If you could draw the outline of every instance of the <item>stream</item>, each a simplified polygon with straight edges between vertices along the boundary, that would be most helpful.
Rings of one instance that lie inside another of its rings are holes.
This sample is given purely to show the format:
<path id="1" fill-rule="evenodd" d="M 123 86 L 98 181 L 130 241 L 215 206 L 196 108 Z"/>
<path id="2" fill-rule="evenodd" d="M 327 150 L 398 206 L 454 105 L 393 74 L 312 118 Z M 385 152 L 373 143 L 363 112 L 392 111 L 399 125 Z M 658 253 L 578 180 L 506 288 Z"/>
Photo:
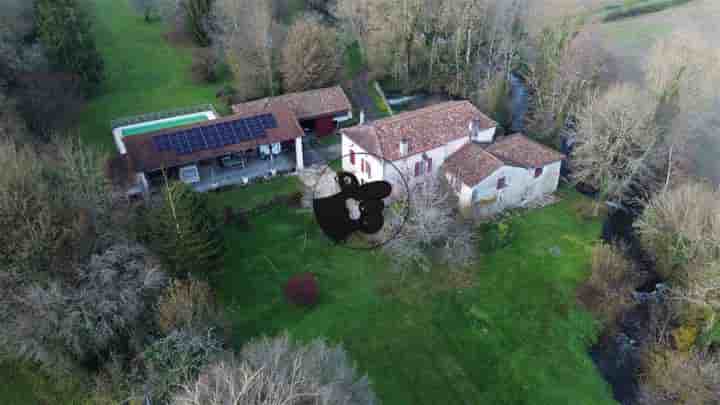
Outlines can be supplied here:
<path id="1" fill-rule="evenodd" d="M 527 114 L 529 102 L 528 91 L 524 81 L 519 76 L 514 73 L 510 74 L 511 96 L 511 111 L 512 121 L 510 131 L 512 133 L 524 131 L 525 116 Z"/>
<path id="2" fill-rule="evenodd" d="M 603 225 L 601 238 L 608 243 L 621 243 L 627 247 L 627 254 L 634 263 L 637 271 L 642 275 L 643 282 L 632 295 L 636 304 L 621 315 L 618 325 L 614 328 L 604 331 L 598 342 L 588 352 L 602 375 L 611 387 L 615 400 L 624 405 L 636 404 L 638 392 L 638 369 L 640 365 L 640 350 L 648 337 L 650 317 L 650 305 L 656 300 L 662 300 L 665 287 L 654 270 L 654 264 L 642 247 L 633 227 L 633 222 L 641 212 L 637 210 L 620 207 L 611 210 Z"/>

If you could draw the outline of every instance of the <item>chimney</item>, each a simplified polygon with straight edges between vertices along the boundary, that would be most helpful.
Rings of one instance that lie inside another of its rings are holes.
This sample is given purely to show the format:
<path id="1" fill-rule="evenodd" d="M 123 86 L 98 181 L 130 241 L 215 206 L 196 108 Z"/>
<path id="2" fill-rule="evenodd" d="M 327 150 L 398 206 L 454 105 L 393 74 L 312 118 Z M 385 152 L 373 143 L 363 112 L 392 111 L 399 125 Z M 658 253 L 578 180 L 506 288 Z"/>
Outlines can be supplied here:
<path id="1" fill-rule="evenodd" d="M 469 139 L 473 142 L 484 144 L 492 143 L 494 136 L 494 130 L 483 130 L 479 119 L 473 119 L 469 124 Z"/>
<path id="2" fill-rule="evenodd" d="M 409 144 L 408 139 L 404 138 L 400 140 L 399 147 L 399 153 L 401 157 L 407 155 L 409 150 Z"/>

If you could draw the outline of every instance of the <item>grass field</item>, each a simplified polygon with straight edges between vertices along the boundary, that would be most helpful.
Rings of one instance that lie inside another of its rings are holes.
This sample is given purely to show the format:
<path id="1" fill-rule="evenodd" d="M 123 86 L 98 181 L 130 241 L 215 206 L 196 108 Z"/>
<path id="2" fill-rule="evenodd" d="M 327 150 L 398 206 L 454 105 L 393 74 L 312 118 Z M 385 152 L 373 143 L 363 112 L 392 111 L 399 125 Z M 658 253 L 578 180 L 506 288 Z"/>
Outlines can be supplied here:
<path id="1" fill-rule="evenodd" d="M 716 0 L 695 0 L 687 4 L 671 8 L 658 12 L 603 24 L 599 26 L 599 31 L 603 38 L 604 46 L 614 58 L 619 69 L 619 75 L 622 80 L 639 82 L 643 81 L 643 72 L 649 52 L 656 41 L 668 37 L 678 30 L 694 30 L 702 34 L 712 44 L 720 45 L 720 2 Z"/>
<path id="2" fill-rule="evenodd" d="M 209 103 L 213 103 L 222 110 L 222 106 L 216 103 L 215 94 L 222 84 L 209 85 L 195 84 L 191 78 L 192 48 L 171 45 L 163 37 L 168 27 L 160 23 L 147 24 L 141 16 L 131 9 L 127 0 L 94 0 L 94 27 L 97 43 L 106 65 L 106 78 L 102 88 L 101 95 L 91 100 L 79 118 L 78 133 L 86 143 L 97 146 L 109 151 L 114 145 L 111 134 L 110 121 L 115 118 Z"/>
<path id="3" fill-rule="evenodd" d="M 61 382 L 46 377 L 38 370 L 28 365 L 12 361 L 4 361 L 0 360 L 0 404 L 7 405 L 25 405 L 46 404 L 79 405 L 84 403 L 85 395 L 82 390 L 82 385 L 69 376 Z"/>
<path id="4" fill-rule="evenodd" d="M 251 219 L 251 230 L 226 229 L 229 252 L 227 267 L 213 282 L 232 322 L 237 347 L 254 336 L 275 334 L 286 329 L 301 340 L 322 336 L 344 344 L 361 369 L 369 374 L 383 404 L 613 404 L 608 388 L 585 351 L 598 330 L 589 315 L 576 309 L 574 292 L 577 283 L 585 276 L 590 249 L 601 229 L 598 222 L 579 222 L 572 207 L 584 203 L 584 197 L 569 192 L 562 203 L 514 217 L 512 221 L 517 235 L 511 246 L 482 257 L 477 267 L 461 272 L 438 267 L 428 274 L 407 277 L 402 281 L 388 270 L 387 259 L 378 252 L 358 251 L 332 245 L 318 230 L 309 212 L 281 207 Z M 321 290 L 320 303 L 312 310 L 289 307 L 282 295 L 283 284 L 291 275 L 308 271 L 317 274 Z M 245 199 L 233 193 L 222 204 L 232 200 L 244 205 Z M 550 247 L 559 247 L 559 257 L 549 254 Z"/>

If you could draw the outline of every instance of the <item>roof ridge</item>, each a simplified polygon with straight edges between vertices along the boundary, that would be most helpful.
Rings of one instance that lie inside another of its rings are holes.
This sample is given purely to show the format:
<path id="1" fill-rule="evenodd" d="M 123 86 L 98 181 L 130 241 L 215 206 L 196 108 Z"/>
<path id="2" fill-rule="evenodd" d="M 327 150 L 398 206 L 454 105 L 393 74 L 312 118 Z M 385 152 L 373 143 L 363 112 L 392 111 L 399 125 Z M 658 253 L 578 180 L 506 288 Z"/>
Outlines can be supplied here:
<path id="1" fill-rule="evenodd" d="M 371 122 L 368 126 L 376 126 L 376 124 L 381 124 L 392 123 L 409 117 L 413 117 L 425 113 L 452 109 L 466 103 L 476 108 L 474 105 L 467 100 L 451 100 L 436 104 L 415 110 L 403 112 L 399 114 L 395 115 Z"/>

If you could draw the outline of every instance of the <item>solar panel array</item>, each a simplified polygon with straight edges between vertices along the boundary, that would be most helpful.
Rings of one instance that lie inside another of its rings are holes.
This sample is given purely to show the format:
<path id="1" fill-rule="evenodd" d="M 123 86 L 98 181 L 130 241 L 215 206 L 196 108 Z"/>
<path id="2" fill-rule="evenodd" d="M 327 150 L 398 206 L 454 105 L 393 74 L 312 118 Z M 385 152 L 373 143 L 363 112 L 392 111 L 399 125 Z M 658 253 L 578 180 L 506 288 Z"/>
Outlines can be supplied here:
<path id="1" fill-rule="evenodd" d="M 220 148 L 250 140 L 265 137 L 268 129 L 277 128 L 277 122 L 273 114 L 262 114 L 262 115 L 182 130 L 174 133 L 154 136 L 153 141 L 158 152 L 162 152 L 174 150 L 178 154 L 188 154 L 199 151 Z"/>

